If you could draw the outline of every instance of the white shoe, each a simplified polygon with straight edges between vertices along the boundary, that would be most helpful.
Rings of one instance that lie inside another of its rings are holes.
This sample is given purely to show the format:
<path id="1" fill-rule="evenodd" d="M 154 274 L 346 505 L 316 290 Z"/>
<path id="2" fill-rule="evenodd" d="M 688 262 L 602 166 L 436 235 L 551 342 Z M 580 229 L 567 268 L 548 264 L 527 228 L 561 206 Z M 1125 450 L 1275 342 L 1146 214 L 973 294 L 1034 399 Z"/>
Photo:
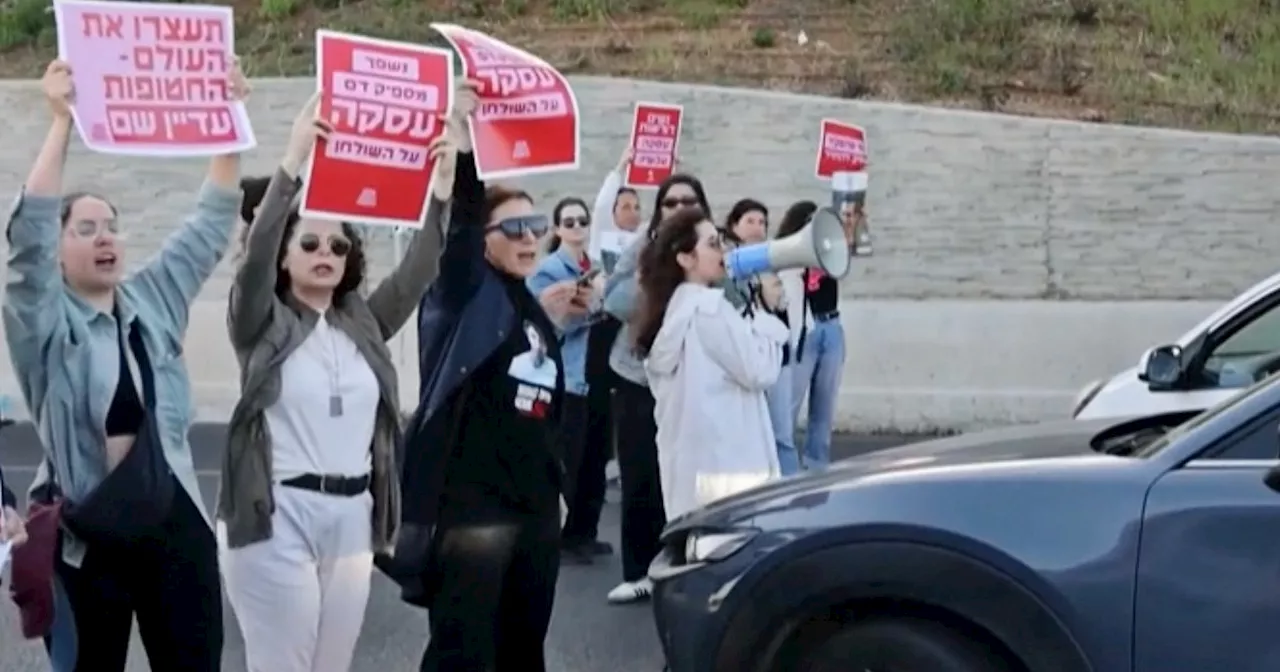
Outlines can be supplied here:
<path id="1" fill-rule="evenodd" d="M 607 596 L 608 602 L 612 604 L 625 604 L 644 600 L 651 597 L 653 589 L 653 582 L 648 577 L 632 582 L 625 582 L 621 583 L 610 591 Z"/>

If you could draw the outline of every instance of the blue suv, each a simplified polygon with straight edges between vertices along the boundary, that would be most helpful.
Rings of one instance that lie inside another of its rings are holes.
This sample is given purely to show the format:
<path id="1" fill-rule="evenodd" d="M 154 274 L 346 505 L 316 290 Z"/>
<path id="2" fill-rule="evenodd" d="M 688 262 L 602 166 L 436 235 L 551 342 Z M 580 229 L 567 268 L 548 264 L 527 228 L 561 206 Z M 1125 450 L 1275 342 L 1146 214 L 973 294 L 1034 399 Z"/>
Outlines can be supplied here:
<path id="1" fill-rule="evenodd" d="M 664 534 L 664 549 L 651 566 L 656 623 L 671 672 L 1276 672 L 1280 663 L 1280 377 L 1254 385 L 1202 415 L 1191 412 L 1137 418 L 1047 423 L 929 441 L 841 462 L 822 473 L 785 479 L 722 501 L 673 521 Z"/>

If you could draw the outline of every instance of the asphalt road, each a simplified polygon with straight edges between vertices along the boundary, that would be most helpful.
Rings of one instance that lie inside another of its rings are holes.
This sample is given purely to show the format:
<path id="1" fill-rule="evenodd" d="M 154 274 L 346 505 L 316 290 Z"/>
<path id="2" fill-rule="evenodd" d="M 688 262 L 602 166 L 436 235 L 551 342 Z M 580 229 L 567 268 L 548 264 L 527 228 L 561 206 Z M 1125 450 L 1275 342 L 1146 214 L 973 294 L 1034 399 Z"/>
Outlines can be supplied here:
<path id="1" fill-rule="evenodd" d="M 606 592 L 620 580 L 620 563 L 615 557 L 588 567 L 564 566 L 559 579 L 557 600 L 547 648 L 547 668 L 559 672 L 658 672 L 664 665 L 648 605 L 610 606 L 605 602 Z M 393 672 L 416 670 L 427 634 L 425 612 L 401 603 L 391 583 L 375 573 L 373 588 L 352 672 Z M 0 672 L 33 672 L 49 670 L 41 646 L 21 639 L 15 611 L 7 598 L 0 601 Z M 0 434 L 0 463 L 13 490 L 24 493 L 40 458 L 39 445 L 30 427 L 17 426 Z M 206 503 L 211 507 L 216 489 L 216 470 L 223 439 L 223 426 L 208 424 L 193 427 L 191 438 Z M 907 442 L 907 437 L 867 437 L 843 435 L 837 437 L 832 453 L 839 459 Z M 224 606 L 227 638 L 223 669 L 229 672 L 245 671 L 242 641 L 229 606 Z M 619 535 L 617 493 L 612 491 L 601 522 L 601 538 L 616 544 Z M 135 634 L 128 672 L 142 672 L 149 669 Z"/>

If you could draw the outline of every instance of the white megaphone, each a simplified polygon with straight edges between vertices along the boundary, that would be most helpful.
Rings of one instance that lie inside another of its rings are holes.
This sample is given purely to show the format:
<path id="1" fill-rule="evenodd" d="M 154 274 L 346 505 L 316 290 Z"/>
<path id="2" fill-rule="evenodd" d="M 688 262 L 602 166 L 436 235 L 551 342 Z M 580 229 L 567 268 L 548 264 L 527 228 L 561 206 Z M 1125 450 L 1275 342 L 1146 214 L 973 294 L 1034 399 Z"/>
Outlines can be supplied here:
<path id="1" fill-rule="evenodd" d="M 746 278 L 760 273 L 795 268 L 819 268 L 834 278 L 842 278 L 850 269 L 850 250 L 838 212 L 829 206 L 816 210 L 805 227 L 793 234 L 780 239 L 739 247 L 727 254 L 724 261 L 727 274 L 731 279 Z"/>

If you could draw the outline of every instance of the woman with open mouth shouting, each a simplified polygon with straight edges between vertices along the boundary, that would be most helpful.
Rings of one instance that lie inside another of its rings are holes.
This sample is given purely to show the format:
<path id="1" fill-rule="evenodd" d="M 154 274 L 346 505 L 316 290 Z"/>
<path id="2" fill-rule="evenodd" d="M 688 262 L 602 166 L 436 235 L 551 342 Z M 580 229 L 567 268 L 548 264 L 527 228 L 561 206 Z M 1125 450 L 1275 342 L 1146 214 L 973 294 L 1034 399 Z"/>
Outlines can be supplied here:
<path id="1" fill-rule="evenodd" d="M 403 457 L 404 518 L 394 557 L 379 566 L 400 584 L 405 601 L 429 609 L 430 638 L 420 669 L 427 672 L 545 672 L 544 645 L 553 607 L 560 556 L 562 464 L 554 443 L 561 427 L 566 381 L 559 340 L 563 325 L 589 310 L 583 300 L 590 290 L 572 279 L 551 283 L 535 297 L 525 282 L 536 270 L 539 241 L 551 227 L 546 216 L 535 212 L 531 198 L 523 191 L 481 183 L 469 144 L 460 149 L 448 230 L 439 276 L 422 301 L 419 314 L 420 405 L 410 423 Z M 451 120 L 464 143 L 466 115 Z"/>
<path id="2" fill-rule="evenodd" d="M 125 250 L 119 213 L 109 200 L 87 193 L 63 194 L 64 166 L 72 127 L 73 65 L 58 60 L 49 65 L 41 83 L 53 116 L 52 125 L 9 220 L 9 270 L 3 311 L 5 335 L 23 396 L 40 435 L 45 454 L 30 497 L 42 509 L 40 542 L 30 541 L 14 556 L 15 576 L 39 585 L 12 586 L 30 635 L 43 634 L 57 670 L 124 671 L 135 616 L 152 669 L 218 672 L 223 642 L 221 595 L 214 535 L 202 501 L 187 436 L 192 420 L 190 387 L 182 349 L 191 304 L 225 252 L 238 219 L 239 155 L 214 156 L 190 217 L 167 240 L 159 253 L 134 273 L 125 276 Z M 247 96 L 247 84 L 235 66 L 227 83 L 235 98 Z"/>
<path id="3" fill-rule="evenodd" d="M 387 343 L 410 317 L 437 270 L 437 258 L 442 245 L 441 214 L 452 187 L 454 144 L 447 133 L 431 149 L 436 171 L 425 221 L 398 266 L 366 297 L 361 290 L 366 273 L 362 241 L 350 223 L 301 218 L 293 206 L 299 173 L 318 138 L 327 140 L 330 124 L 317 116 L 318 92 L 295 119 L 289 144 L 250 228 L 231 294 L 227 329 L 241 365 L 242 394 L 229 423 L 218 514 L 227 592 L 244 637 L 250 672 L 346 672 L 350 667 L 368 599 L 374 552 L 390 548 L 399 520 L 400 499 L 394 452 L 401 438 L 397 373 Z"/>

